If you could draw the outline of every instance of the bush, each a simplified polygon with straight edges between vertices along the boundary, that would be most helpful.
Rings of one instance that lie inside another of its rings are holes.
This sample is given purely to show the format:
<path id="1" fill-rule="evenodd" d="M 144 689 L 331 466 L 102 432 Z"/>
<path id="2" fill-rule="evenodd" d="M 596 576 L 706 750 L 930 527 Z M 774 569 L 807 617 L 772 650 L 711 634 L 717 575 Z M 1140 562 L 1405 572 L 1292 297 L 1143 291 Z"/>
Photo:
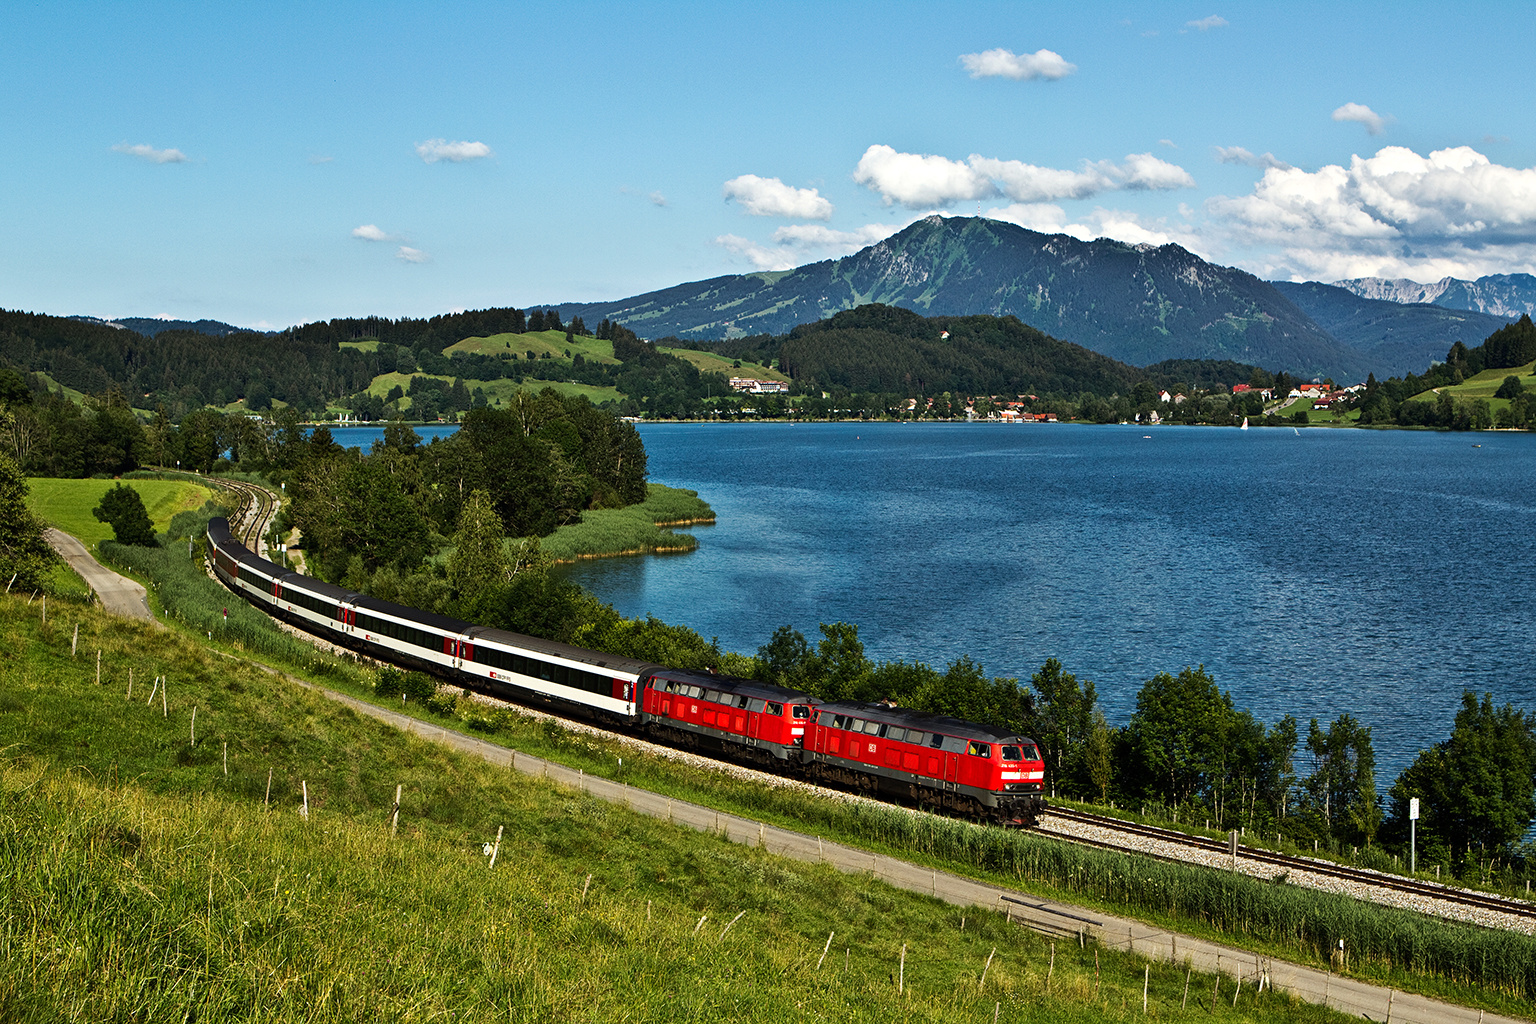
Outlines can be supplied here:
<path id="1" fill-rule="evenodd" d="M 404 674 L 395 668 L 386 666 L 380 669 L 374 685 L 375 695 L 382 697 L 393 697 L 402 694 Z"/>

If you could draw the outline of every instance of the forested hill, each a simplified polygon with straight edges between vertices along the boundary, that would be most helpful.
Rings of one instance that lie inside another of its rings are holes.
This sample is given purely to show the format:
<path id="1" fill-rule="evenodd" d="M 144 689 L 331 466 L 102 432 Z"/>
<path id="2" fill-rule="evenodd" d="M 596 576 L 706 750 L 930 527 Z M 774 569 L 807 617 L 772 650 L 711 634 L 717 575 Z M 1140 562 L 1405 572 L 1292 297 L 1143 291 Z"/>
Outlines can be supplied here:
<path id="1" fill-rule="evenodd" d="M 863 304 L 882 303 L 936 316 L 1012 315 L 1046 333 L 1136 366 L 1177 358 L 1227 359 L 1284 370 L 1307 377 L 1319 374 L 1362 380 L 1369 369 L 1361 354 L 1338 342 L 1269 284 L 1243 271 L 1207 263 L 1177 245 L 1131 245 L 1106 239 L 1085 242 L 1066 235 L 1047 235 L 993 219 L 931 216 L 851 256 L 780 272 L 714 278 L 614 302 L 560 305 L 561 315 L 615 320 L 644 336 L 716 339 L 761 333 L 776 334 Z"/>
<path id="2" fill-rule="evenodd" d="M 975 316 L 926 318 L 907 309 L 875 304 L 841 312 L 828 319 L 795 328 L 779 345 L 780 366 L 806 391 L 837 388 L 860 392 L 983 395 L 1032 393 L 1060 395 L 1128 393 L 1147 373 L 1070 343 L 1058 341 L 1012 317 Z M 1239 380 L 1245 380 L 1252 367 L 1244 367 Z"/>

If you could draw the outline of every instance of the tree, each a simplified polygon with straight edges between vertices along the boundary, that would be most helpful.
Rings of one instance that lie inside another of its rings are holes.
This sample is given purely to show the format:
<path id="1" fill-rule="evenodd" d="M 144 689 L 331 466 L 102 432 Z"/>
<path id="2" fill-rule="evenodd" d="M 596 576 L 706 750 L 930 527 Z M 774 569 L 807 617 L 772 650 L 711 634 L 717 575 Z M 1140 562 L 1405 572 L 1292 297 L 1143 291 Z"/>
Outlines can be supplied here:
<path id="1" fill-rule="evenodd" d="M 1371 741 L 1371 729 L 1344 713 L 1323 731 L 1315 718 L 1311 721 L 1306 745 L 1314 758 L 1314 770 L 1304 784 L 1311 811 L 1321 817 L 1325 830 L 1340 841 L 1370 845 L 1381 822 L 1381 811 L 1375 790 L 1374 753 Z"/>
<path id="2" fill-rule="evenodd" d="M 1473 691 L 1465 691 L 1451 737 L 1420 754 L 1395 782 L 1389 795 L 1392 812 L 1389 834 L 1400 841 L 1407 839 L 1407 811 L 1410 797 L 1421 799 L 1419 831 L 1428 852 L 1441 845 L 1452 860 L 1478 847 L 1507 851 L 1520 840 L 1536 812 L 1536 717 L 1514 709 L 1510 704 L 1496 708 L 1487 692 L 1480 703 Z"/>
<path id="3" fill-rule="evenodd" d="M 1031 678 L 1031 685 L 1036 696 L 1034 719 L 1028 727 L 1033 738 L 1040 744 L 1046 763 L 1046 792 L 1085 792 L 1092 783 L 1087 774 L 1086 750 L 1084 744 L 1093 726 L 1096 701 L 1095 685 L 1089 680 L 1080 687 L 1075 675 L 1063 672 L 1060 662 L 1053 658 L 1047 660 Z"/>
<path id="4" fill-rule="evenodd" d="M 448 561 L 448 577 L 455 594 L 462 603 L 472 603 L 478 594 L 505 581 L 509 573 L 503 548 L 505 536 L 501 521 L 487 492 L 477 488 L 471 492 L 460 513 L 454 538 L 455 548 Z"/>
<path id="5" fill-rule="evenodd" d="M 1511 375 L 1505 377 L 1503 381 L 1495 393 L 1495 397 L 1501 399 L 1513 399 L 1523 394 L 1524 389 L 1518 376 Z"/>
<path id="6" fill-rule="evenodd" d="M 1087 776 L 1096 791 L 1101 802 L 1107 802 L 1109 789 L 1113 776 L 1113 755 L 1114 737 L 1101 710 L 1094 708 L 1091 727 L 1084 745 L 1084 758 Z"/>
<path id="7" fill-rule="evenodd" d="M 112 526 L 117 543 L 153 547 L 156 543 L 152 524 L 141 497 L 135 489 L 118 483 L 103 495 L 100 504 L 92 510 L 95 518 Z"/>
<path id="8" fill-rule="evenodd" d="M 32 591 L 44 588 L 51 570 L 60 560 L 43 538 L 43 527 L 26 506 L 27 485 L 16 463 L 6 454 L 0 452 L 0 576 L 4 576 L 4 587 Z"/>
<path id="9" fill-rule="evenodd" d="M 810 648 L 803 634 L 786 624 L 775 630 L 769 642 L 757 649 L 757 676 L 762 681 L 788 687 L 798 685 L 811 654 Z"/>
<path id="10" fill-rule="evenodd" d="M 1230 695 L 1222 693 L 1202 667 L 1185 669 L 1176 677 L 1163 672 L 1144 684 L 1137 697 L 1137 707 L 1126 730 L 1131 773 L 1122 783 L 1130 790 L 1175 806 L 1208 794 L 1224 770 L 1233 711 Z"/>

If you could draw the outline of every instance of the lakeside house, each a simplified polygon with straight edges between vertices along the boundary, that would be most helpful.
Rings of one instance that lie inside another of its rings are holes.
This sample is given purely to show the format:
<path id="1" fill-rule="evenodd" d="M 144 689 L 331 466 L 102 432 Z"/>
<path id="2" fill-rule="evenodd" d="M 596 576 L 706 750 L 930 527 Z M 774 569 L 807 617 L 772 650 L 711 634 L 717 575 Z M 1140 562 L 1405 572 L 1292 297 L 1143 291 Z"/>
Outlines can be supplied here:
<path id="1" fill-rule="evenodd" d="M 736 377 L 730 377 L 729 382 L 730 387 L 739 393 L 752 394 L 788 394 L 790 390 L 789 382 L 776 380 L 761 380 L 752 378 Z"/>

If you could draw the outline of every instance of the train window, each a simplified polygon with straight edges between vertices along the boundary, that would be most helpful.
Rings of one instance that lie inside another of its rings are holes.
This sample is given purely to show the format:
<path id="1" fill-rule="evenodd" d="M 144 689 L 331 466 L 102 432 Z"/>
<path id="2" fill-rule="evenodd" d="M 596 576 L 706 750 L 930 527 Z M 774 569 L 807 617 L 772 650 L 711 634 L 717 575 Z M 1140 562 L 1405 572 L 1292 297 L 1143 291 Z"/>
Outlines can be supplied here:
<path id="1" fill-rule="evenodd" d="M 776 717 L 782 716 L 783 712 L 783 708 L 782 704 L 771 702 L 764 702 L 767 714 Z"/>
<path id="2" fill-rule="evenodd" d="M 749 705 L 749 698 L 744 695 L 737 696 L 737 702 L 736 706 L 739 708 L 747 708 Z"/>
<path id="3" fill-rule="evenodd" d="M 930 736 L 930 746 L 935 749 L 942 749 L 944 738 L 942 734 L 935 733 Z"/>
<path id="4" fill-rule="evenodd" d="M 904 728 L 896 727 L 891 727 L 887 729 L 886 738 L 894 742 L 902 742 L 906 741 L 907 732 Z"/>
<path id="5" fill-rule="evenodd" d="M 678 692 L 679 684 L 674 680 L 666 680 L 665 692 L 669 694 L 674 694 Z"/>
<path id="6" fill-rule="evenodd" d="M 810 714 L 810 710 L 809 706 L 797 705 L 792 708 L 792 716 L 794 719 L 801 720 L 809 718 Z"/>
<path id="7" fill-rule="evenodd" d="M 839 729 L 846 729 L 849 725 L 849 718 L 845 715 L 836 715 L 833 720 L 833 727 Z"/>
<path id="8" fill-rule="evenodd" d="M 968 745 L 967 753 L 974 756 L 985 758 L 991 758 L 991 744 L 975 741 L 971 741 Z"/>
<path id="9" fill-rule="evenodd" d="M 1021 747 L 1017 745 L 1003 744 L 1000 758 L 1004 761 L 1016 762 L 1024 759 Z"/>
<path id="10" fill-rule="evenodd" d="M 1033 744 L 1024 744 L 1022 760 L 1037 761 L 1042 759 L 1037 747 Z"/>

